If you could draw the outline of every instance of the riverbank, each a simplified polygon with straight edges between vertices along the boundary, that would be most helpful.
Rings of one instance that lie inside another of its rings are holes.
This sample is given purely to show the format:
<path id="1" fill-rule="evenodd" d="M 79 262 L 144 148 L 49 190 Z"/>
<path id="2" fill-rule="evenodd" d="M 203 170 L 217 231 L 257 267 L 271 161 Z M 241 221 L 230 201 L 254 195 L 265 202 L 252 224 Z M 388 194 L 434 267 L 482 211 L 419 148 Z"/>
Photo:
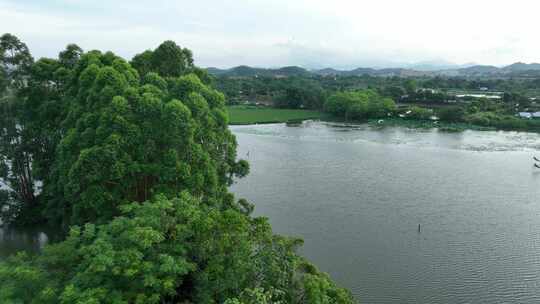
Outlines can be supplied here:
<path id="1" fill-rule="evenodd" d="M 282 123 L 299 122 L 312 119 L 315 120 L 336 121 L 341 122 L 346 121 L 331 114 L 320 111 L 299 109 L 285 109 L 255 106 L 238 105 L 227 107 L 230 125 L 266 124 L 275 123 Z M 445 132 L 460 132 L 468 130 L 483 131 L 494 131 L 499 130 L 540 133 L 540 128 L 528 127 L 527 123 L 532 122 L 524 122 L 516 127 L 511 124 L 503 124 L 501 123 L 497 126 L 484 126 L 476 124 L 464 122 L 449 122 L 428 120 L 408 119 L 394 117 L 392 118 L 347 121 L 347 122 L 358 123 L 367 123 L 373 127 L 400 126 L 415 129 L 438 129 Z"/>
<path id="2" fill-rule="evenodd" d="M 280 123 L 293 122 L 311 119 L 330 119 L 331 115 L 320 111 L 297 109 L 283 109 L 266 107 L 250 106 L 228 106 L 227 108 L 229 116 L 229 125 L 261 124 L 270 123 Z"/>
<path id="3" fill-rule="evenodd" d="M 432 129 L 436 128 L 441 131 L 452 132 L 460 132 L 468 130 L 483 131 L 495 131 L 499 129 L 492 127 L 488 127 L 482 126 L 466 123 L 455 123 L 438 121 L 426 120 L 415 120 L 396 118 L 390 118 L 388 119 L 369 119 L 368 124 L 373 127 L 397 126 L 415 129 Z"/>

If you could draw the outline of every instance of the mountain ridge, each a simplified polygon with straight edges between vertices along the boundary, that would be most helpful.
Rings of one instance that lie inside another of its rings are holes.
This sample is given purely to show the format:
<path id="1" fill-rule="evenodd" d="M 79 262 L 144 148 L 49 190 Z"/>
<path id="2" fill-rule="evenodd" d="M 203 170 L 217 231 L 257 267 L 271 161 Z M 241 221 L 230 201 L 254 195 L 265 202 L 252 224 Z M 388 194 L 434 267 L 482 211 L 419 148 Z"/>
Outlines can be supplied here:
<path id="1" fill-rule="evenodd" d="M 364 75 L 385 77 L 398 76 L 408 77 L 415 76 L 452 76 L 475 77 L 492 77 L 517 76 L 540 77 L 540 63 L 529 63 L 517 62 L 506 66 L 498 67 L 491 65 L 474 65 L 466 64 L 459 68 L 453 68 L 434 70 L 427 69 L 428 63 L 422 68 L 405 67 L 391 68 L 380 68 L 360 67 L 349 70 L 343 70 L 330 67 L 310 70 L 297 66 L 287 66 L 276 68 L 265 68 L 253 67 L 242 65 L 226 69 L 222 69 L 211 67 L 205 69 L 211 74 L 216 76 L 233 77 L 280 77 L 303 76 L 360 76 Z"/>

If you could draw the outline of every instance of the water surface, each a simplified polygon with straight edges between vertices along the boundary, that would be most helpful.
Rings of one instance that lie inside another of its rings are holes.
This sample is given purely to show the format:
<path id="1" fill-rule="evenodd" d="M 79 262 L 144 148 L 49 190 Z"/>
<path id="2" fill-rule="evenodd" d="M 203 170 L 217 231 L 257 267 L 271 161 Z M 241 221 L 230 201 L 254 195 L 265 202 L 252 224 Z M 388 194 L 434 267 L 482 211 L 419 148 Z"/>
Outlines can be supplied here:
<path id="1" fill-rule="evenodd" d="M 533 167 L 532 157 L 540 147 L 540 135 L 531 133 L 472 131 L 453 133 L 392 127 L 375 130 L 364 125 L 338 125 L 316 122 L 306 122 L 299 127 L 291 127 L 281 124 L 232 127 L 239 144 L 239 156 L 250 160 L 251 174 L 232 187 L 233 192 L 256 203 L 256 214 L 268 217 L 276 232 L 303 238 L 306 242 L 301 252 L 364 303 L 540 303 L 540 171 Z"/>

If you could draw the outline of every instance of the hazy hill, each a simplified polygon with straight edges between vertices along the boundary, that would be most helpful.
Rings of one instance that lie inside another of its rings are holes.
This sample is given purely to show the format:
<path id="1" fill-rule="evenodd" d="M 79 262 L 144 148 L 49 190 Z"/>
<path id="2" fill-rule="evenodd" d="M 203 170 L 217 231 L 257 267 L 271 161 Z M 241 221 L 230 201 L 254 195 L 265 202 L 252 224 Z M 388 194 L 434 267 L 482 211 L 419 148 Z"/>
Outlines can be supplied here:
<path id="1" fill-rule="evenodd" d="M 280 77 L 299 76 L 308 76 L 312 74 L 305 69 L 296 66 L 280 67 L 282 68 L 272 69 L 258 68 L 246 66 L 238 66 L 233 68 L 229 69 L 207 68 L 207 71 L 211 74 L 218 76 L 235 77 Z"/>
<path id="2" fill-rule="evenodd" d="M 428 63 L 418 64 L 416 68 L 390 68 L 378 69 L 361 67 L 350 70 L 340 70 L 332 68 L 327 68 L 315 70 L 307 70 L 301 67 L 295 66 L 290 66 L 272 69 L 264 68 L 258 68 L 247 66 L 239 66 L 228 69 L 208 68 L 207 71 L 215 76 L 234 77 L 279 77 L 302 76 L 323 76 L 327 77 L 344 76 L 361 76 L 365 75 L 383 77 L 390 77 L 394 76 L 407 77 L 432 76 L 463 77 L 540 77 L 540 63 L 531 63 L 529 64 L 519 62 L 503 67 L 499 67 L 488 65 L 464 65 L 459 68 L 452 68 L 433 70 L 437 65 Z"/>
<path id="3" fill-rule="evenodd" d="M 484 75 L 484 76 L 497 74 L 501 72 L 501 69 L 498 68 L 494 66 L 486 65 L 476 65 L 474 66 L 468 67 L 466 68 L 458 69 L 458 75 L 467 76 L 480 76 Z"/>
<path id="4" fill-rule="evenodd" d="M 528 64 L 520 62 L 519 62 L 512 64 L 501 69 L 508 72 L 518 72 L 536 70 L 540 70 L 540 64 L 538 63 L 534 63 Z"/>

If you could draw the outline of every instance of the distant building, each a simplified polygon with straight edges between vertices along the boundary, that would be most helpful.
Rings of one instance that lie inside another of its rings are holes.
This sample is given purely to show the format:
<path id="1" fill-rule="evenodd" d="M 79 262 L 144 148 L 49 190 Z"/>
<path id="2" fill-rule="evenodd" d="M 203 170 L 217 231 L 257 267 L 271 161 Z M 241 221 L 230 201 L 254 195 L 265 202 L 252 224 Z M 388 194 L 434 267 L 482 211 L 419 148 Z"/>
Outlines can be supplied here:
<path id="1" fill-rule="evenodd" d="M 533 113 L 532 114 L 532 118 L 538 119 L 539 117 L 540 119 L 540 112 L 535 112 Z"/>

